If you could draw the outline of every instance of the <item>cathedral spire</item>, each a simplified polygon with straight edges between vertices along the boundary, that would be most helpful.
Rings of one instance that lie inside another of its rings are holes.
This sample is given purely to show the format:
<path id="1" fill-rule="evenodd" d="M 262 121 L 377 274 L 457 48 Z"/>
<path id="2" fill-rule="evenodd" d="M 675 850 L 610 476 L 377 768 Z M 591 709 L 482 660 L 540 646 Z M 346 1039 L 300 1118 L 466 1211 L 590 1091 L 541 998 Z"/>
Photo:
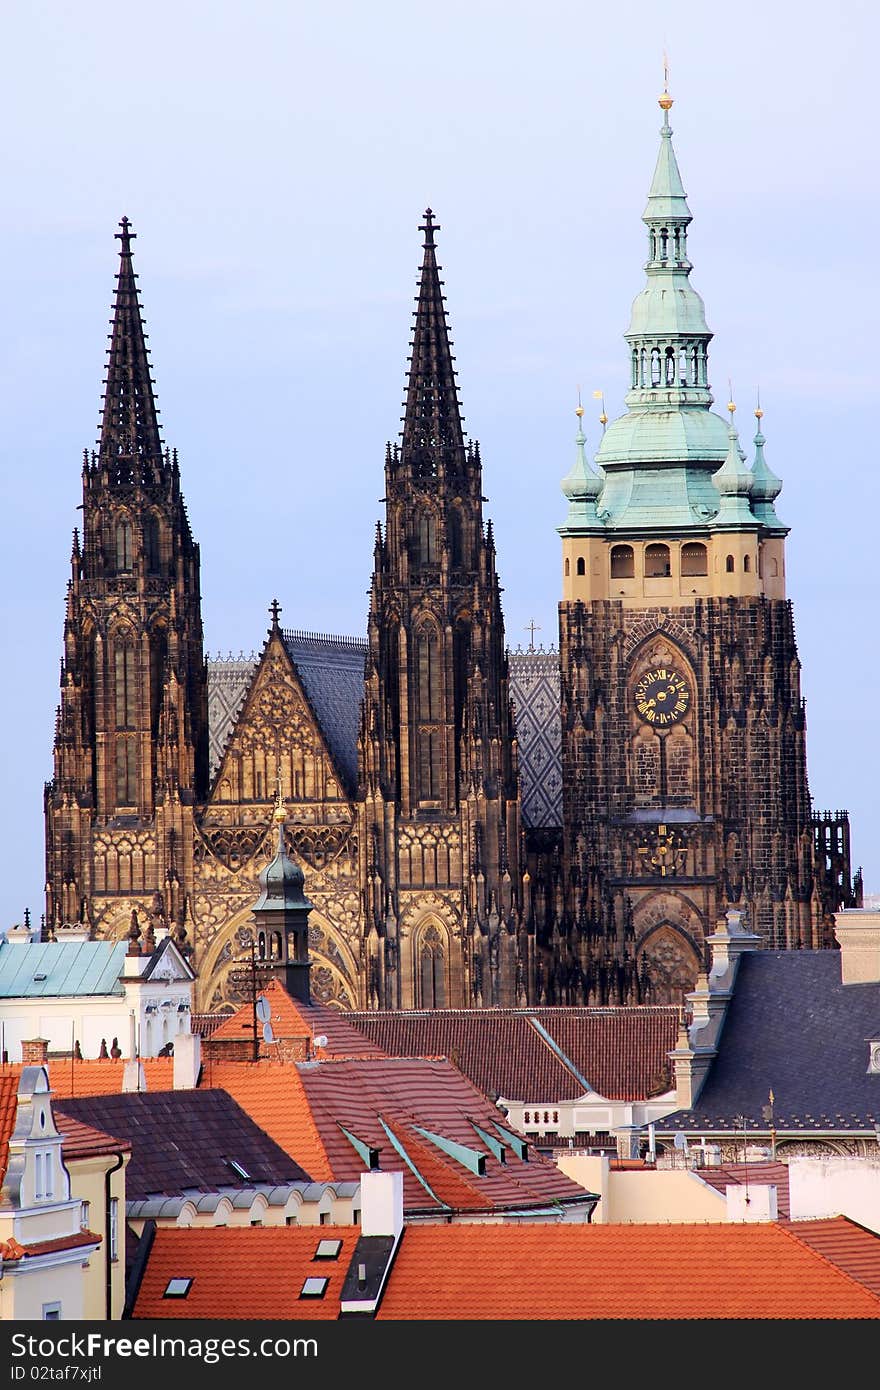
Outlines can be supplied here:
<path id="1" fill-rule="evenodd" d="M 459 467 L 464 460 L 464 437 L 447 321 L 434 239 L 438 226 L 434 221 L 432 210 L 428 208 L 420 228 L 425 233 L 424 250 L 415 318 L 402 433 L 402 460 L 415 476 L 435 476 L 442 467 Z"/>
<path id="2" fill-rule="evenodd" d="M 113 466 L 115 480 L 123 484 L 138 480 L 145 465 L 154 464 L 161 468 L 163 454 L 145 334 L 132 260 L 133 232 L 125 215 L 120 221 L 120 260 L 109 347 L 99 446 L 101 463 Z"/>

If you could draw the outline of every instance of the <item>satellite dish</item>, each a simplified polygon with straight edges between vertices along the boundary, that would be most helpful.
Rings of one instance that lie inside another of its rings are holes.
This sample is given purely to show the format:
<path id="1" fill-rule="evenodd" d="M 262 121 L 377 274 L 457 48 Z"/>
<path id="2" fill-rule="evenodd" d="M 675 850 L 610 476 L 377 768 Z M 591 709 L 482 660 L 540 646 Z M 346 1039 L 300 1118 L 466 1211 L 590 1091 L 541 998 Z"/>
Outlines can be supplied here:
<path id="1" fill-rule="evenodd" d="M 267 998 L 261 995 L 257 997 L 255 1009 L 257 1018 L 261 1023 L 268 1024 L 271 1014 L 271 1007 Z"/>
<path id="2" fill-rule="evenodd" d="M 675 1134 L 674 1141 L 674 1148 L 681 1149 L 687 1150 L 688 1146 L 687 1138 L 684 1132 L 679 1131 Z"/>
<path id="3" fill-rule="evenodd" d="M 262 1037 L 264 1042 L 269 1043 L 273 1042 L 275 1040 L 272 1028 L 270 1023 L 265 1022 L 262 1031 Z"/>
<path id="4" fill-rule="evenodd" d="M 315 1036 L 313 1040 L 316 1047 L 326 1047 L 328 1043 L 327 1035 L 321 1034 Z"/>

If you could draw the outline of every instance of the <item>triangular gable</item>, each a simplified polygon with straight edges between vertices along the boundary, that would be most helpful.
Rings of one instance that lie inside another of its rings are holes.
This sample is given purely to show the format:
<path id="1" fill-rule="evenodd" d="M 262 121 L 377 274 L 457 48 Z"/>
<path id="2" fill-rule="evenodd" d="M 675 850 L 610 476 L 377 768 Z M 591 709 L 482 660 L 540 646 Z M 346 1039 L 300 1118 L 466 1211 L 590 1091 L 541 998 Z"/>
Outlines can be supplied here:
<path id="1" fill-rule="evenodd" d="M 346 782 L 279 630 L 271 633 L 256 667 L 247 694 L 228 739 L 211 789 L 206 821 L 211 824 L 211 808 L 248 802 L 272 802 L 275 794 L 276 753 L 280 749 L 282 761 L 292 753 L 325 762 L 322 796 L 311 795 L 308 788 L 284 787 L 286 799 L 297 801 L 348 800 Z M 246 785 L 241 784 L 248 775 L 246 768 L 247 755 L 260 752 L 265 767 Z"/>
<path id="2" fill-rule="evenodd" d="M 166 980 L 170 982 L 189 982 L 195 979 L 195 973 L 175 945 L 170 936 L 162 941 L 153 953 L 147 969 L 140 978 L 142 981 L 151 980 Z"/>

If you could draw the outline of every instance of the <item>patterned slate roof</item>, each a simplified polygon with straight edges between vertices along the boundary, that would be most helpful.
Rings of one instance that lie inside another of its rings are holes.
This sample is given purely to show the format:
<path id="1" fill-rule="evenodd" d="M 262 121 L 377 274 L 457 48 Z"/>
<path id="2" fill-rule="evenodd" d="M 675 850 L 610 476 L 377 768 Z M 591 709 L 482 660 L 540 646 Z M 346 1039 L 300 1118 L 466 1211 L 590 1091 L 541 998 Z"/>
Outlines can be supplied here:
<path id="1" fill-rule="evenodd" d="M 718 1051 L 693 1110 L 678 1111 L 657 1121 L 656 1132 L 742 1132 L 744 1116 L 748 1131 L 766 1134 L 769 1126 L 762 1113 L 772 1088 L 774 1095 L 774 1121 L 777 1132 L 852 1131 L 874 1133 L 874 1123 L 880 1121 L 880 1074 L 868 1074 L 868 1039 L 880 1034 L 880 983 L 841 985 L 841 954 L 836 951 L 760 951 L 741 956 L 733 994 L 719 1040 Z"/>
<path id="2" fill-rule="evenodd" d="M 556 648 L 509 651 L 510 694 L 514 703 L 519 756 L 523 819 L 528 827 L 561 826 L 561 733 L 559 660 Z M 286 631 L 283 639 L 350 795 L 355 791 L 357 779 L 357 738 L 363 687 L 363 669 L 367 646 L 363 639 Z M 208 659 L 209 747 L 210 776 L 214 776 L 254 676 L 257 657 Z"/>
<path id="3" fill-rule="evenodd" d="M 124 991 L 120 978 L 127 949 L 127 942 L 91 941 L 22 944 L 3 942 L 0 946 L 0 999 L 20 998 L 123 995 Z"/>
<path id="4" fill-rule="evenodd" d="M 390 1056 L 448 1056 L 487 1097 L 546 1104 L 577 1098 L 590 1088 L 607 1099 L 628 1100 L 641 1099 L 668 1089 L 673 1083 L 667 1054 L 675 1045 L 679 1010 L 666 1006 L 411 1011 L 391 1013 L 357 1012 L 345 1017 Z"/>
<path id="5" fill-rule="evenodd" d="M 284 642 L 335 762 L 345 780 L 349 793 L 353 795 L 357 786 L 357 742 L 364 687 L 364 664 L 368 644 L 362 639 L 326 636 L 298 631 L 284 631 Z"/>
<path id="6" fill-rule="evenodd" d="M 442 1059 L 408 1058 L 367 1058 L 296 1065 L 304 1093 L 335 1179 L 356 1180 L 365 1167 L 364 1158 L 343 1131 L 343 1127 L 365 1147 L 380 1149 L 381 1169 L 403 1171 L 405 1211 L 437 1213 L 447 1209 L 494 1212 L 513 1209 L 538 1209 L 553 1204 L 584 1203 L 588 1193 L 528 1145 L 526 1160 L 509 1144 L 502 1162 L 474 1127 L 474 1123 L 495 1139 L 500 1139 L 495 1123 L 504 1123 L 504 1117 L 454 1066 Z M 485 1172 L 480 1176 L 449 1148 L 450 1143 L 484 1155 Z"/>
<path id="7" fill-rule="evenodd" d="M 338 1319 L 342 1284 L 360 1232 L 358 1227 L 157 1228 L 131 1317 L 138 1319 Z M 309 1276 L 329 1279 L 323 1298 L 299 1298 L 304 1281 Z M 186 1298 L 163 1297 L 171 1278 L 188 1278 L 193 1281 Z M 321 1240 L 338 1240 L 343 1242 L 337 1259 L 315 1259 L 315 1253 Z"/>
<path id="8" fill-rule="evenodd" d="M 559 652 L 552 646 L 547 650 L 524 651 L 520 648 L 508 652 L 510 696 L 513 702 L 519 759 L 522 817 L 526 827 L 549 827 L 562 825 L 561 725 Z"/>
<path id="9" fill-rule="evenodd" d="M 490 1225 L 476 1224 L 407 1226 L 378 1311 L 378 1319 L 437 1320 L 674 1319 L 801 1319 L 880 1318 L 880 1297 L 808 1245 L 801 1229 L 813 1223 L 788 1224 L 592 1225 Z M 880 1272 L 880 1238 L 866 1232 L 864 1262 Z"/>
<path id="10" fill-rule="evenodd" d="M 303 1169 L 223 1090 L 138 1092 L 55 1102 L 56 1112 L 130 1140 L 133 1151 L 126 1177 L 127 1199 L 134 1200 L 153 1195 L 177 1196 L 186 1190 L 206 1192 L 265 1183 L 278 1185 L 310 1179 Z M 230 1165 L 232 1159 L 246 1171 L 245 1179 Z"/>
<path id="11" fill-rule="evenodd" d="M 207 669 L 209 743 L 209 777 L 213 778 L 220 764 L 225 747 L 250 686 L 257 663 L 257 657 L 253 653 L 247 658 L 243 653 L 237 658 L 208 658 Z"/>

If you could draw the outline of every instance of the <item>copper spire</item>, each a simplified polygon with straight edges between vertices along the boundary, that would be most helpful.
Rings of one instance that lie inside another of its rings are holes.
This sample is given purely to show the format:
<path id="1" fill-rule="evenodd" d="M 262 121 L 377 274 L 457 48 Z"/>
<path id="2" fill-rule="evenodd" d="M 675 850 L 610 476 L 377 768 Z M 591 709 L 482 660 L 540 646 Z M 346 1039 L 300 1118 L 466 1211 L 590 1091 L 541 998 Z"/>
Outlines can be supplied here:
<path id="1" fill-rule="evenodd" d="M 464 463 L 464 438 L 442 288 L 435 252 L 434 234 L 439 229 L 433 218 L 432 210 L 428 208 L 420 228 L 426 235 L 413 333 L 402 436 L 402 458 L 416 476 L 434 476 L 442 465 L 457 467 Z"/>
<path id="2" fill-rule="evenodd" d="M 101 460 L 116 467 L 118 480 L 123 483 L 139 480 L 138 474 L 147 462 L 161 466 L 163 454 L 144 329 L 132 261 L 132 242 L 135 237 L 127 217 L 122 217 L 117 237 L 120 241 L 120 262 L 110 337 L 99 445 Z"/>

